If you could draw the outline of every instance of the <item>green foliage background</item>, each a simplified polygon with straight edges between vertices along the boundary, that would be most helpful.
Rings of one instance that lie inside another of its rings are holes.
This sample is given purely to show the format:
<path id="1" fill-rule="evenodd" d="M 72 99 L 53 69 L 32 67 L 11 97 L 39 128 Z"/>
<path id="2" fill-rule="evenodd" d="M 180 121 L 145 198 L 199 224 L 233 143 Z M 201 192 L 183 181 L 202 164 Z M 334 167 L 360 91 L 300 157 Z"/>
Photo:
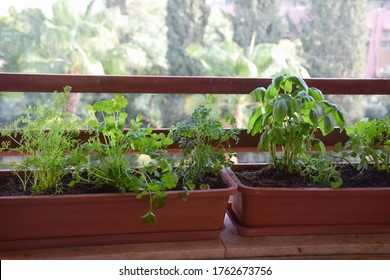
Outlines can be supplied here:
<path id="1" fill-rule="evenodd" d="M 226 1 L 227 7 L 216 4 L 222 1 L 190 0 L 91 0 L 85 10 L 75 9 L 65 0 L 57 0 L 52 7 L 52 16 L 48 16 L 41 9 L 31 8 L 19 11 L 11 7 L 8 15 L 0 16 L 0 72 L 13 72 L 127 75 L 202 75 L 256 77 L 271 77 L 278 74 L 288 74 L 304 77 L 362 77 L 368 39 L 368 31 L 365 20 L 366 0 L 350 1 L 298 1 L 300 5 L 304 5 L 311 21 L 304 23 L 301 31 L 289 22 L 282 12 L 288 1 L 252 0 Z M 205 103 L 205 96 L 177 95 L 127 95 L 128 105 L 125 112 L 133 119 L 139 114 L 146 116 L 144 122 L 154 127 L 166 127 L 190 115 L 196 106 Z M 365 116 L 380 117 L 387 114 L 390 102 L 386 98 L 360 96 L 352 98 L 345 96 L 332 96 L 328 98 L 346 111 L 346 122 L 351 123 Z M 40 104 L 48 95 L 41 93 L 4 93 L 0 94 L 0 127 L 7 125 L 24 112 L 28 105 Z M 253 101 L 249 95 L 231 96 L 217 95 L 217 106 L 221 111 L 234 113 L 240 127 L 246 127 Z M 70 106 L 79 117 L 86 117 L 85 104 L 95 102 L 108 96 L 89 94 L 78 95 L 74 93 L 68 101 Z M 367 109 L 366 104 L 378 104 Z M 234 11 L 228 9 L 236 5 Z"/>

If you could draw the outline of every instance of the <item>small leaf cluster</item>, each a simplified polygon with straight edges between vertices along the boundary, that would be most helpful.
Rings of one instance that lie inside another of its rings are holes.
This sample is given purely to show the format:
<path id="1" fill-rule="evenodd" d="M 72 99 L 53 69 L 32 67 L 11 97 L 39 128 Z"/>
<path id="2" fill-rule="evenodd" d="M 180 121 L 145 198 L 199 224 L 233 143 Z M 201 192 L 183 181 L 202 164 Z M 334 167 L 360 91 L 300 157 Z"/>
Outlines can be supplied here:
<path id="1" fill-rule="evenodd" d="M 346 132 L 349 137 L 349 139 L 345 145 L 346 150 L 343 155 L 345 159 L 349 157 L 358 158 L 359 160 L 358 170 L 362 172 L 367 169 L 369 165 L 373 165 L 378 170 L 384 170 L 389 173 L 390 134 L 390 121 L 389 116 L 382 119 L 376 119 L 370 120 L 366 118 L 356 122 L 352 125 L 345 128 Z"/>
<path id="2" fill-rule="evenodd" d="M 302 174 L 306 175 L 315 182 L 321 185 L 328 186 L 332 188 L 336 189 L 342 186 L 343 182 L 341 174 L 336 165 L 332 159 L 328 154 L 324 146 L 320 144 L 319 148 L 320 152 L 314 152 L 309 154 L 311 155 L 307 158 L 305 167 Z"/>
<path id="3" fill-rule="evenodd" d="M 175 188 L 179 178 L 173 171 L 173 165 L 166 155 L 164 148 L 173 143 L 171 138 L 162 133 L 158 134 L 153 132 L 151 127 L 143 127 L 143 117 L 139 115 L 134 119 L 130 120 L 128 130 L 124 130 L 129 115 L 121 110 L 127 106 L 128 101 L 122 94 L 117 94 L 113 99 L 96 102 L 94 105 L 87 105 L 88 112 L 87 127 L 92 135 L 84 146 L 84 155 L 92 154 L 93 158 L 89 161 L 87 166 L 79 170 L 87 170 L 88 177 L 87 181 L 99 187 L 106 185 L 113 186 L 121 192 L 136 192 L 138 200 L 146 195 L 149 200 L 149 210 L 143 217 L 144 221 L 148 223 L 156 222 L 156 217 L 152 210 L 164 206 L 167 195 L 164 190 Z M 78 176 L 77 180 L 83 180 L 83 176 Z"/>
<path id="4" fill-rule="evenodd" d="M 274 166 L 290 173 L 294 171 L 302 171 L 305 165 L 305 159 L 307 159 L 307 153 L 313 146 L 313 141 L 321 142 L 315 136 L 315 132 L 319 129 L 324 136 L 333 131 L 335 123 L 342 129 L 344 126 L 344 119 L 343 114 L 337 106 L 327 101 L 319 89 L 312 87 L 308 87 L 304 80 L 295 76 L 280 75 L 273 78 L 271 83 L 267 89 L 263 87 L 257 88 L 251 93 L 259 105 L 253 111 L 250 118 L 248 126 L 248 132 L 252 135 L 260 134 L 260 139 L 258 144 L 258 148 L 269 152 Z M 281 156 L 277 155 L 277 150 L 281 150 Z"/>
<path id="5" fill-rule="evenodd" d="M 231 141 L 238 142 L 239 131 L 236 125 L 236 121 L 233 115 L 229 114 L 225 115 L 225 121 L 230 128 L 225 130 L 224 124 L 220 121 L 219 114 L 213 109 L 214 101 L 214 97 L 210 94 L 206 105 L 199 105 L 194 111 L 190 118 L 182 121 L 171 127 L 172 136 L 175 141 L 177 141 L 182 152 L 183 158 L 176 163 L 178 173 L 186 189 L 193 190 L 197 185 L 201 188 L 209 188 L 204 184 L 203 179 L 206 174 L 216 174 L 221 171 L 224 167 L 229 167 L 233 165 L 232 159 L 236 154 L 230 150 Z"/>
<path id="6" fill-rule="evenodd" d="M 60 193 L 62 189 L 62 178 L 71 172 L 71 168 L 75 165 L 78 165 L 79 155 L 79 141 L 74 138 L 79 134 L 81 124 L 78 118 L 64 111 L 67 95 L 71 92 L 71 87 L 65 87 L 62 93 L 55 92 L 53 95 L 53 101 L 33 107 L 29 107 L 24 115 L 16 120 L 2 131 L 2 135 L 9 137 L 11 141 L 4 143 L 2 148 L 11 151 L 20 153 L 23 157 L 23 161 L 19 163 L 14 163 L 13 169 L 22 181 L 25 192 L 28 184 L 32 186 L 31 191 L 36 194 L 41 193 L 48 189 L 54 189 L 56 193 Z M 18 144 L 11 146 L 11 142 Z"/>

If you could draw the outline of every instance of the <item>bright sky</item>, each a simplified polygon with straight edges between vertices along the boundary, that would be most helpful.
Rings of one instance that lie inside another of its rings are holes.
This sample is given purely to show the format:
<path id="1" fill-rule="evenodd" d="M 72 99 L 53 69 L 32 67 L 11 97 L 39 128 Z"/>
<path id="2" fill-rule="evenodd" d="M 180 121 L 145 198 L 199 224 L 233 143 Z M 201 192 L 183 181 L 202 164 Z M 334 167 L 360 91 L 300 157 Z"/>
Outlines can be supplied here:
<path id="1" fill-rule="evenodd" d="M 8 15 L 8 11 L 9 7 L 13 6 L 19 11 L 25 8 L 30 7 L 37 8 L 41 8 L 45 14 L 49 17 L 51 16 L 51 6 L 58 0 L 4 0 L 0 0 L 0 15 Z M 81 11 L 85 10 L 86 7 L 90 1 L 86 0 L 68 0 L 70 4 Z M 96 6 L 100 6 L 100 4 L 103 4 L 103 0 L 97 0 L 95 4 Z"/>

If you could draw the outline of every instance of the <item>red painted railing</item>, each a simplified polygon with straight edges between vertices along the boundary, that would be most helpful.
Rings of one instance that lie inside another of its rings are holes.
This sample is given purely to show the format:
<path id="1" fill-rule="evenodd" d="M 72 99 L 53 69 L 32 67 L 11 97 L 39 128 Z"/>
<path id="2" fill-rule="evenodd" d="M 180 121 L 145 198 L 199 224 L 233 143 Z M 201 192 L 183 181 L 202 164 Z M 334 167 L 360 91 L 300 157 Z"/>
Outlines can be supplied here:
<path id="1" fill-rule="evenodd" d="M 131 93 L 182 94 L 246 94 L 258 87 L 262 86 L 267 87 L 270 83 L 271 79 L 267 78 L 239 78 L 217 77 L 183 77 L 161 76 L 116 76 L 68 75 L 44 74 L 30 74 L 0 73 L 0 92 L 46 92 L 61 91 L 65 85 L 71 85 L 74 92 L 89 93 Z M 390 79 L 321 79 L 309 78 L 305 80 L 309 86 L 319 88 L 324 94 L 371 95 L 386 95 L 390 94 Z"/>

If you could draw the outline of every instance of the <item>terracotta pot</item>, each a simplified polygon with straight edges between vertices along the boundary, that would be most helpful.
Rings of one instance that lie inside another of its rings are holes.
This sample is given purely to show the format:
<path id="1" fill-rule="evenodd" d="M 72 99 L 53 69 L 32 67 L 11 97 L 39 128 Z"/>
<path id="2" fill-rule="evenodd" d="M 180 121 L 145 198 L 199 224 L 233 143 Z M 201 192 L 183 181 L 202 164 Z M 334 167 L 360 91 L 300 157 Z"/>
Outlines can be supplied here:
<path id="1" fill-rule="evenodd" d="M 237 226 L 239 234 L 246 236 L 279 235 L 304 234 L 330 234 L 353 233 L 390 233 L 390 189 L 370 188 L 353 188 L 339 189 L 321 188 L 299 189 L 277 188 L 255 188 L 247 186 L 241 183 L 234 173 L 238 168 L 254 167 L 246 165 L 236 165 L 233 170 L 228 170 L 229 175 L 238 183 L 238 191 L 233 197 L 232 205 L 229 210 L 229 214 L 232 220 Z"/>
<path id="2" fill-rule="evenodd" d="M 123 243 L 217 239 L 224 224 L 224 218 L 230 195 L 236 192 L 237 186 L 227 174 L 224 169 L 221 173 L 222 179 L 230 186 L 225 189 L 199 190 L 191 191 L 187 200 L 183 202 L 183 192 L 179 191 L 169 192 L 166 205 L 162 208 L 154 211 L 158 220 L 156 224 L 145 224 L 140 217 L 148 211 L 148 203 L 146 199 L 137 200 L 134 193 L 122 194 L 64 195 L 60 196 L 40 196 L 0 197 L 0 215 L 1 219 L 0 236 L 0 250 L 18 250 L 23 249 Z"/>

